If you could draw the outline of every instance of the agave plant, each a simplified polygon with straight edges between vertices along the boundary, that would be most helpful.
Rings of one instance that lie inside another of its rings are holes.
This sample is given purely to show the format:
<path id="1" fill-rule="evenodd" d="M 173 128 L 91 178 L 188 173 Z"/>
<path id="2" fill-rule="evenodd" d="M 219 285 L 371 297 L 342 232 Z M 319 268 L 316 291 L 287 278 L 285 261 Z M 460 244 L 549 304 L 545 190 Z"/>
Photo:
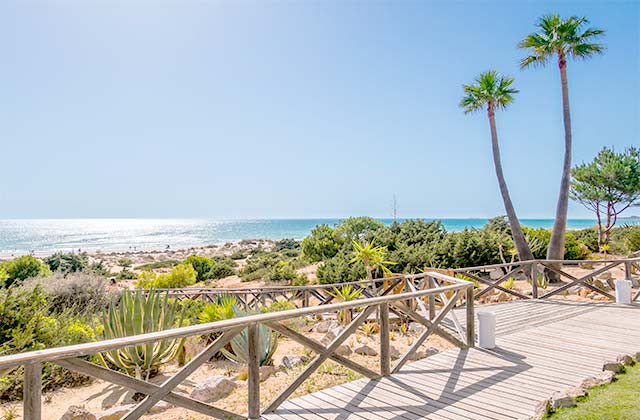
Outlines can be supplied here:
<path id="1" fill-rule="evenodd" d="M 119 303 L 112 302 L 104 316 L 103 323 L 102 339 L 107 340 L 148 333 L 156 332 L 182 326 L 185 317 L 177 312 L 177 305 L 171 305 L 168 301 L 168 294 L 156 293 L 152 290 L 147 292 L 140 290 L 135 292 L 123 291 Z M 99 356 L 105 366 L 112 365 L 139 379 L 148 379 L 160 366 L 173 360 L 182 348 L 184 344 L 184 339 L 174 339 L 122 348 L 102 353 Z"/>
<path id="2" fill-rule="evenodd" d="M 259 330 L 259 366 L 269 365 L 277 348 L 278 342 L 278 335 L 270 329 L 260 323 L 258 326 Z M 225 348 L 221 348 L 221 353 L 229 359 L 238 363 L 246 364 L 248 360 L 249 345 L 248 344 L 248 331 L 245 329 L 233 338 L 230 343 L 231 349 Z M 238 307 L 234 305 L 235 316 L 240 317 L 248 315 L 248 313 L 242 312 Z"/>
<path id="3" fill-rule="evenodd" d="M 234 297 L 227 295 L 222 295 L 217 299 L 217 303 L 210 304 L 204 307 L 198 318 L 201 324 L 202 323 L 214 322 L 226 319 L 230 319 L 234 317 L 236 312 L 234 308 L 237 308 L 237 302 Z"/>

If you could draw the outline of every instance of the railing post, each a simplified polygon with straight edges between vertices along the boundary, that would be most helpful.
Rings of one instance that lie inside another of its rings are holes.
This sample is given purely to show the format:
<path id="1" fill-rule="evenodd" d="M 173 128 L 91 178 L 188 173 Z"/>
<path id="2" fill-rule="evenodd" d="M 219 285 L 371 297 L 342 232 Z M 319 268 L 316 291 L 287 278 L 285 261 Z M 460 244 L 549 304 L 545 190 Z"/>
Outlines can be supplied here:
<path id="1" fill-rule="evenodd" d="M 41 363 L 29 363 L 24 366 L 23 397 L 23 402 L 24 420 L 41 420 L 41 394 L 42 378 L 41 380 L 42 367 Z"/>
<path id="2" fill-rule="evenodd" d="M 428 307 L 429 315 L 429 320 L 433 320 L 435 317 L 435 296 L 433 295 L 429 295 L 428 299 L 429 309 Z M 435 287 L 435 281 L 432 276 L 428 276 L 428 288 L 430 289 L 434 289 Z"/>
<path id="3" fill-rule="evenodd" d="M 303 292 L 303 307 L 309 307 L 309 292 L 306 288 Z"/>
<path id="4" fill-rule="evenodd" d="M 248 375 L 248 415 L 249 419 L 257 419 L 261 417 L 260 400 L 260 382 L 259 355 L 260 349 L 259 324 L 255 323 L 247 326 L 248 340 L 248 359 L 247 363 Z"/>
<path id="5" fill-rule="evenodd" d="M 382 376 L 389 376 L 391 367 L 390 356 L 390 343 L 389 320 L 389 308 L 388 303 L 381 303 L 379 309 L 380 337 L 380 367 Z"/>
<path id="6" fill-rule="evenodd" d="M 474 302 L 474 286 L 470 285 L 466 292 L 466 339 L 468 347 L 475 347 L 475 325 Z"/>
<path id="7" fill-rule="evenodd" d="M 624 266 L 625 264 L 625 279 L 631 279 L 632 277 L 632 266 L 631 261 L 625 261 Z"/>
<path id="8" fill-rule="evenodd" d="M 532 287 L 532 298 L 537 300 L 538 296 L 538 292 L 537 271 L 537 264 L 538 263 L 535 262 L 531 263 L 530 275 Z"/>

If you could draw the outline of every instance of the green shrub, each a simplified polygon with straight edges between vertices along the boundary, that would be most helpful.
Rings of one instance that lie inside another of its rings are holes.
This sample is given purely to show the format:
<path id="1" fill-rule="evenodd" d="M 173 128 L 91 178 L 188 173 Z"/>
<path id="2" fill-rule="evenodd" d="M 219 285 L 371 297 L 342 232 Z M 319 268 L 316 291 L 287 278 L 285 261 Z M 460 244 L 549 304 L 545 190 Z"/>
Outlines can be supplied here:
<path id="1" fill-rule="evenodd" d="M 359 264 L 350 264 L 350 255 L 345 252 L 340 252 L 342 253 L 326 261 L 319 266 L 316 272 L 316 276 L 321 284 L 331 284 L 358 281 L 366 278 L 366 273 L 363 265 Z"/>
<path id="2" fill-rule="evenodd" d="M 190 264 L 194 268 L 197 273 L 197 281 L 200 282 L 205 281 L 211 278 L 211 272 L 214 266 L 214 261 L 211 259 L 203 256 L 193 255 L 189 255 L 183 262 L 183 264 Z"/>
<path id="3" fill-rule="evenodd" d="M 86 342 L 95 340 L 92 328 L 66 311 L 58 314 L 54 317 L 50 315 L 50 307 L 47 301 L 47 296 L 38 285 L 31 288 L 24 288 L 12 287 L 0 290 L 0 355 L 4 355 Z M 43 387 L 45 391 L 52 390 L 65 386 L 74 386 L 84 384 L 91 380 L 86 376 L 71 372 L 54 365 L 43 364 Z M 18 368 L 0 377 L 0 400 L 17 399 L 22 398 L 22 388 L 23 368 Z"/>
<path id="4" fill-rule="evenodd" d="M 67 273 L 83 271 L 87 270 L 89 266 L 87 254 L 85 253 L 56 253 L 43 259 L 52 272 L 58 272 Z"/>
<path id="5" fill-rule="evenodd" d="M 231 259 L 222 259 L 215 262 L 209 274 L 211 279 L 219 279 L 234 275 L 236 273 L 235 268 L 235 262 Z"/>
<path id="6" fill-rule="evenodd" d="M 278 253 L 265 253 L 263 254 L 248 258 L 245 266 L 240 270 L 239 275 L 243 281 L 251 281 L 266 276 L 270 269 L 283 259 Z"/>
<path id="7" fill-rule="evenodd" d="M 282 282 L 290 284 L 299 276 L 292 264 L 286 261 L 279 261 L 278 263 L 271 267 L 265 277 L 265 280 L 276 282 Z"/>
<path id="8" fill-rule="evenodd" d="M 6 272 L 6 278 L 4 282 L 5 286 L 10 286 L 14 284 L 18 285 L 22 283 L 23 280 L 39 276 L 43 276 L 51 274 L 51 271 L 47 265 L 32 256 L 22 256 L 13 260 L 3 263 L 4 269 Z"/>
<path id="9" fill-rule="evenodd" d="M 152 271 L 157 269 L 172 268 L 181 262 L 177 260 L 166 260 L 162 261 L 144 264 L 136 267 L 137 270 L 144 271 Z"/>
<path id="10" fill-rule="evenodd" d="M 192 265 L 183 263 L 175 266 L 170 273 L 157 275 L 155 273 L 148 271 L 143 272 L 138 275 L 138 281 L 136 284 L 137 287 L 158 289 L 177 288 L 181 288 L 195 284 L 197 276 L 197 272 Z"/>
<path id="11" fill-rule="evenodd" d="M 640 251 L 640 225 L 631 225 L 624 227 L 624 243 L 629 253 L 633 252 Z"/>
<path id="12" fill-rule="evenodd" d="M 234 260 L 239 260 L 247 258 L 249 255 L 249 253 L 245 250 L 235 250 L 230 256 L 231 259 Z"/>
<path id="13" fill-rule="evenodd" d="M 565 251 L 564 258 L 567 260 L 583 260 L 588 258 L 591 252 L 587 246 L 576 239 L 572 232 L 567 232 L 565 240 Z"/>
<path id="14" fill-rule="evenodd" d="M 313 228 L 309 236 L 306 237 L 302 242 L 301 246 L 304 257 L 311 262 L 324 261 L 335 256 L 341 247 L 341 244 L 336 241 L 334 229 L 325 224 L 321 224 Z"/>

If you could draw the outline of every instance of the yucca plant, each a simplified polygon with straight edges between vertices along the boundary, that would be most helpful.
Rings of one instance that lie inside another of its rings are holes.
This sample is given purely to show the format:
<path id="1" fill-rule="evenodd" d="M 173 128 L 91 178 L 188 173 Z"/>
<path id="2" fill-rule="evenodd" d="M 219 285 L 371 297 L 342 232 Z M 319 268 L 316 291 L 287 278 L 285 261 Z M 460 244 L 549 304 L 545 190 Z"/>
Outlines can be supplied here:
<path id="1" fill-rule="evenodd" d="M 102 332 L 98 334 L 104 340 L 120 338 L 141 334 L 156 332 L 182 326 L 184 321 L 183 314 L 177 312 L 178 305 L 171 305 L 168 301 L 168 294 L 156 293 L 152 290 L 146 292 L 141 290 L 133 292 L 127 290 L 122 293 L 119 303 L 112 302 L 104 316 Z M 98 354 L 105 366 L 114 366 L 139 379 L 147 379 L 153 374 L 157 372 L 160 366 L 172 361 L 178 354 L 184 344 L 184 339 L 174 339 L 122 348 Z"/>
<path id="2" fill-rule="evenodd" d="M 364 265 L 368 280 L 373 280 L 373 275 L 375 271 L 379 269 L 382 270 L 384 276 L 391 275 L 391 270 L 387 267 L 396 263 L 394 262 L 385 260 L 385 255 L 387 252 L 387 247 L 383 246 L 376 246 L 373 240 L 363 245 L 353 239 L 354 256 L 349 262 L 352 264 L 360 262 Z"/>
<path id="3" fill-rule="evenodd" d="M 339 288 L 338 287 L 334 287 L 332 292 L 328 292 L 331 296 L 344 302 L 352 301 L 360 297 L 362 293 L 362 289 L 356 288 L 351 285 L 344 285 Z M 342 309 L 338 315 L 338 319 L 343 325 L 347 325 L 351 323 L 352 319 L 352 313 L 351 309 Z"/>

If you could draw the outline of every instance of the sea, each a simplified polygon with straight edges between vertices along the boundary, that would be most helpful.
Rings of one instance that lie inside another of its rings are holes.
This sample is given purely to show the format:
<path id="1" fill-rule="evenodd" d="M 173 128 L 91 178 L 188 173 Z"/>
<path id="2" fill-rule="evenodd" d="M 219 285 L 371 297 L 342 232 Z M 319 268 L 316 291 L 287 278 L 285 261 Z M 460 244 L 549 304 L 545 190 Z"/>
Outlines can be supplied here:
<path id="1" fill-rule="evenodd" d="M 238 220 L 172 219 L 14 219 L 0 221 L 0 258 L 32 253 L 40 255 L 61 251 L 85 251 L 89 252 L 134 251 L 212 245 L 249 239 L 272 239 L 276 240 L 286 238 L 301 239 L 308 235 L 313 228 L 320 224 L 336 225 L 341 219 L 272 219 Z M 440 219 L 448 231 L 459 231 L 465 228 L 481 228 L 488 220 L 484 218 L 445 218 Z M 550 228 L 553 224 L 553 219 L 521 219 L 522 224 L 535 228 Z M 568 229 L 577 229 L 595 226 L 595 220 L 584 219 L 569 219 Z M 377 219 L 387 224 L 393 223 L 393 219 Z M 639 223 L 635 220 L 628 223 Z"/>

